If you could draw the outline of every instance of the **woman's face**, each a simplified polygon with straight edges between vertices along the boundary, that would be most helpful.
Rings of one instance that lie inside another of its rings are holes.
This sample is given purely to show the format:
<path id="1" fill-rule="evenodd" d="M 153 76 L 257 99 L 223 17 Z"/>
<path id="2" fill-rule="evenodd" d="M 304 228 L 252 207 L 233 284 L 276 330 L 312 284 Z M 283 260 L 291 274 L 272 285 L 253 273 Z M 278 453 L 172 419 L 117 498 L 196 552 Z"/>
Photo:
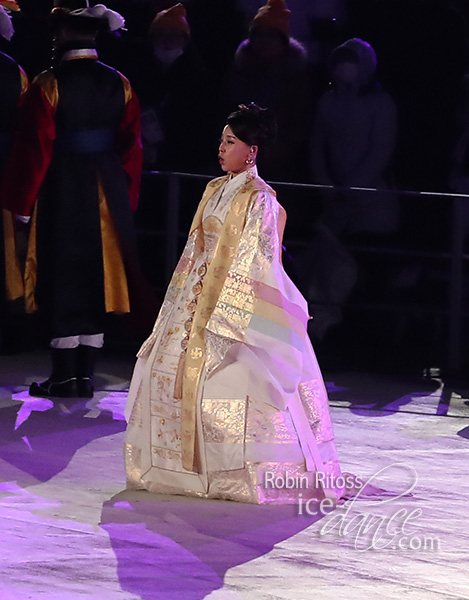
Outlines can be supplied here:
<path id="1" fill-rule="evenodd" d="M 238 174 L 250 167 L 256 159 L 258 146 L 250 146 L 235 136 L 230 126 L 226 125 L 224 129 L 220 140 L 218 157 L 220 165 L 223 171 Z M 252 163 L 245 162 L 252 160 Z"/>

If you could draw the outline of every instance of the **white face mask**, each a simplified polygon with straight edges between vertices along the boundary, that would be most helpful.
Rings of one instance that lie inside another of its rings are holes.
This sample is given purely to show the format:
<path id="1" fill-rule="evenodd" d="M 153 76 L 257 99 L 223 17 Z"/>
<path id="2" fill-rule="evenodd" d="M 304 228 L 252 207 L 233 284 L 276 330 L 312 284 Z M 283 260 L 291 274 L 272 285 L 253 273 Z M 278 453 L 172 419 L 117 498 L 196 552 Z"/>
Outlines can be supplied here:
<path id="1" fill-rule="evenodd" d="M 184 48 L 165 49 L 159 48 L 154 48 L 154 55 L 159 61 L 165 65 L 170 65 L 176 61 L 184 52 Z"/>
<path id="2" fill-rule="evenodd" d="M 345 62 L 339 62 L 335 67 L 333 73 L 334 79 L 344 84 L 349 85 L 358 82 L 359 71 L 357 63 L 344 61 Z"/>

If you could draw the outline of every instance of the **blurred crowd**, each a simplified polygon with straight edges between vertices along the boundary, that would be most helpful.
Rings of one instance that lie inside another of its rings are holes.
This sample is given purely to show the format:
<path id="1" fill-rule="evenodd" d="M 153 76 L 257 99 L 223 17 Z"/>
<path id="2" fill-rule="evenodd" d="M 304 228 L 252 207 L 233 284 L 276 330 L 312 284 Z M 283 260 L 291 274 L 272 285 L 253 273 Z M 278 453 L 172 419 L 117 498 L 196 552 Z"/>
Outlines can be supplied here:
<path id="1" fill-rule="evenodd" d="M 272 108 L 279 122 L 277 144 L 260 168 L 266 179 L 367 186 L 395 186 L 402 189 L 441 190 L 458 188 L 465 173 L 465 157 L 469 107 L 467 87 L 468 59 L 468 4 L 458 0 L 393 0 L 385 3 L 375 0 L 248 0 L 187 0 L 177 7 L 173 0 L 109 0 L 106 5 L 124 15 L 127 29 L 101 38 L 100 58 L 129 77 L 142 105 L 142 128 L 145 151 L 145 166 L 150 169 L 216 173 L 216 152 L 218 136 L 225 116 L 241 102 L 252 101 Z M 31 79 L 50 64 L 52 39 L 47 22 L 53 0 L 18 0 L 22 11 L 13 15 L 16 33 L 4 50 L 18 61 Z M 363 42 L 343 43 L 358 38 Z"/>
<path id="2" fill-rule="evenodd" d="M 461 0 L 234 0 L 107 0 L 106 5 L 124 16 L 126 28 L 100 36 L 98 46 L 99 59 L 126 75 L 140 100 L 144 169 L 220 175 L 217 157 L 218 140 L 227 115 L 241 103 L 254 102 L 273 111 L 278 123 L 277 143 L 259 160 L 259 174 L 268 181 L 311 183 L 329 186 L 334 193 L 322 195 L 320 210 L 311 205 L 308 249 L 296 256 L 293 268 L 310 302 L 334 307 L 315 320 L 318 338 L 340 318 L 339 309 L 357 283 L 359 268 L 342 241 L 392 239 L 406 227 L 415 239 L 430 221 L 436 238 L 441 231 L 441 215 L 420 210 L 422 205 L 403 203 L 397 191 L 404 190 L 469 193 L 469 6 Z M 51 66 L 53 38 L 49 17 L 54 0 L 17 0 L 21 11 L 11 12 L 15 33 L 9 42 L 0 36 L 0 50 L 18 61 L 30 80 Z M 295 210 L 295 191 L 288 191 L 286 211 Z M 469 214 L 463 213 L 464 226 L 469 231 Z M 379 193 L 370 194 L 360 188 L 378 188 Z"/>

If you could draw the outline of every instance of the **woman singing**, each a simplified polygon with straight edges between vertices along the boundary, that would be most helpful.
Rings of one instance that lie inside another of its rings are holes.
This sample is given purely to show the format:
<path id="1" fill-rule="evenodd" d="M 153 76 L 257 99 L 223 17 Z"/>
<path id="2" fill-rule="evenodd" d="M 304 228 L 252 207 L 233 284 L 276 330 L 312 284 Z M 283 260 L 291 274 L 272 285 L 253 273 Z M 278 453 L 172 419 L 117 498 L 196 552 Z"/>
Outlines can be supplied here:
<path id="1" fill-rule="evenodd" d="M 301 498 L 336 498 L 342 492 L 334 485 L 340 473 L 324 383 L 307 334 L 307 303 L 284 271 L 281 261 L 282 238 L 286 215 L 273 190 L 257 175 L 256 158 L 275 138 L 275 122 L 270 112 L 250 103 L 229 115 L 219 144 L 219 162 L 226 175 L 209 182 L 193 220 L 188 239 L 170 284 L 152 333 L 141 348 L 131 384 L 127 409 L 128 427 L 125 444 L 128 486 L 155 492 L 234 500 L 249 503 L 295 503 Z"/>

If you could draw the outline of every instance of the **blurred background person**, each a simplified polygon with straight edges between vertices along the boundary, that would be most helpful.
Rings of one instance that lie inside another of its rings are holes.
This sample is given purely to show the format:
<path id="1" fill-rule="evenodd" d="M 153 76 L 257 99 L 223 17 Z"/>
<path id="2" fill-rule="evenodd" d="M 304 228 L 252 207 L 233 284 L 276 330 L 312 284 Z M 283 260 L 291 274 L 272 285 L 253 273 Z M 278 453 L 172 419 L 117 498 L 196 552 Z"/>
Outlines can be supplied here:
<path id="1" fill-rule="evenodd" d="M 240 103 L 248 99 L 268 108 L 274 112 L 278 125 L 278 136 L 276 146 L 261 159 L 261 167 L 265 178 L 280 181 L 299 181 L 307 179 L 308 167 L 308 143 L 310 124 L 308 118 L 312 101 L 312 90 L 306 50 L 302 44 L 290 36 L 290 11 L 283 0 L 268 0 L 267 4 L 259 8 L 249 27 L 249 36 L 239 46 L 223 87 L 220 107 L 223 113 L 227 113 Z"/>
<path id="2" fill-rule="evenodd" d="M 15 2 L 8 1 L 0 3 L 0 76 L 2 83 L 2 93 L 0 97 L 0 180 L 3 176 L 5 166 L 11 147 L 14 129 L 17 123 L 17 110 L 20 99 L 28 87 L 28 81 L 25 71 L 8 55 L 10 41 L 14 34 L 14 30 L 10 10 L 18 10 Z M 18 324 L 13 321 L 10 311 L 11 302 L 19 300 L 23 295 L 23 282 L 17 253 L 16 234 L 16 225 L 13 214 L 3 208 L 0 212 L 0 351 L 7 352 L 13 350 L 17 341 L 18 334 L 15 330 Z"/>
<path id="3" fill-rule="evenodd" d="M 391 162 L 395 146 L 398 126 L 396 106 L 391 96 L 381 89 L 375 78 L 377 59 L 373 48 L 365 41 L 354 38 L 337 47 L 331 54 L 329 63 L 331 87 L 319 100 L 314 121 L 311 145 L 311 167 L 314 183 L 340 187 L 363 187 L 383 189 L 388 187 Z M 309 248 L 297 258 L 297 269 L 302 278 L 315 317 L 310 326 L 310 333 L 317 339 L 322 339 L 329 328 L 341 321 L 343 305 L 356 285 L 360 271 L 355 259 L 343 243 L 347 240 L 375 241 L 396 233 L 399 222 L 399 200 L 391 193 L 348 191 L 342 189 L 323 193 L 324 208 L 321 222 L 314 228 Z M 371 277 L 367 271 L 366 280 Z"/>
<path id="4" fill-rule="evenodd" d="M 443 191 L 448 189 L 448 173 L 456 132 L 456 111 L 461 80 L 468 67 L 468 37 L 463 16 L 449 0 L 394 0 L 388 3 L 377 0 L 353 0 L 349 5 L 350 30 L 353 36 L 362 37 L 371 43 L 380 58 L 379 78 L 385 88 L 393 97 L 399 109 L 399 135 L 394 164 L 397 185 L 401 188 L 429 191 Z M 430 215 L 423 215 L 419 205 L 415 213 L 411 202 L 409 208 L 409 230 L 415 234 Z M 438 236 L 441 230 L 442 216 L 433 211 L 435 217 L 433 234 Z M 429 238 L 432 234 L 427 228 L 424 235 Z"/>
<path id="5" fill-rule="evenodd" d="M 345 187 L 365 187 L 383 189 L 389 188 L 391 163 L 396 144 L 398 126 L 396 105 L 391 96 L 380 87 L 375 78 L 377 63 L 376 53 L 369 43 L 354 37 L 338 47 L 331 54 L 329 67 L 332 88 L 320 98 L 314 120 L 311 148 L 311 166 L 314 183 Z M 338 193 L 326 198 L 324 220 L 325 224 L 336 234 L 386 234 L 395 232 L 398 226 L 399 210 L 397 198 L 388 194 L 381 195 L 366 193 Z"/>
<path id="6" fill-rule="evenodd" d="M 347 6 L 347 0 L 288 0 L 288 6 L 291 11 L 290 26 L 290 35 L 297 40 L 306 48 L 313 72 L 322 82 L 327 70 L 327 63 L 330 53 L 339 42 L 343 31 L 346 26 L 348 13 Z M 254 17 L 257 11 L 263 4 L 263 0 L 237 0 L 236 4 L 242 12 L 246 21 L 250 22 Z"/>
<path id="7" fill-rule="evenodd" d="M 141 58 L 130 73 L 130 78 L 140 100 L 142 109 L 141 121 L 142 127 L 142 136 L 146 168 L 167 171 L 203 171 L 210 157 L 205 135 L 213 112 L 210 107 L 211 90 L 208 72 L 192 41 L 185 7 L 179 3 L 158 13 L 150 25 L 148 37 L 142 50 Z"/>

